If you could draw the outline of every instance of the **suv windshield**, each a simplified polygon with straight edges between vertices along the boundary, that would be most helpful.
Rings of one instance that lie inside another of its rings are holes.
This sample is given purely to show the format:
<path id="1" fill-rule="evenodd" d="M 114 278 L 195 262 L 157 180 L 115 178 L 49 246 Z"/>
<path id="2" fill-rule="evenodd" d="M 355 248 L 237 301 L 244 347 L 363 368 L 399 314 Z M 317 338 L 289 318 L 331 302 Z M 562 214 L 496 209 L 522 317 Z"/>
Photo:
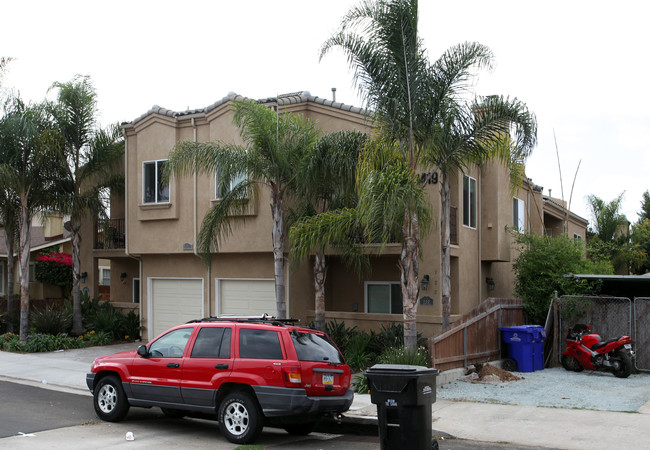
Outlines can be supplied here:
<path id="1" fill-rule="evenodd" d="M 297 355 L 299 360 L 304 361 L 319 361 L 337 364 L 344 364 L 343 358 L 339 351 L 329 338 L 325 335 L 321 335 L 313 333 L 301 332 L 293 329 L 291 335 Z"/>

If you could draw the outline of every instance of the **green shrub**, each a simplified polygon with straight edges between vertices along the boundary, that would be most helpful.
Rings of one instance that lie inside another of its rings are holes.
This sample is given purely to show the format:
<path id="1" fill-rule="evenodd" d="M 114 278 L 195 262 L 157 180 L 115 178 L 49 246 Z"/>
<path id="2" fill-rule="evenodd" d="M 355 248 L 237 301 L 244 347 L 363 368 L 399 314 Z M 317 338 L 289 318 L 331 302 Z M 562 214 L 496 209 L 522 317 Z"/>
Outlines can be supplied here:
<path id="1" fill-rule="evenodd" d="M 369 387 L 368 380 L 363 374 L 354 377 L 351 384 L 352 388 L 355 393 L 364 394 L 368 394 L 370 389 Z"/>
<path id="2" fill-rule="evenodd" d="M 140 333 L 141 329 L 139 316 L 135 308 L 125 313 L 117 309 L 108 301 L 101 301 L 101 296 L 95 299 L 91 299 L 86 295 L 82 300 L 82 309 L 85 329 L 89 331 L 103 332 L 111 336 L 112 340 L 135 340 L 140 339 Z"/>
<path id="3" fill-rule="evenodd" d="M 84 340 L 91 346 L 98 346 L 107 345 L 112 343 L 112 337 L 110 334 L 103 331 L 96 332 L 94 331 L 89 331 L 83 336 L 83 340 Z"/>
<path id="4" fill-rule="evenodd" d="M 69 332 L 72 325 L 72 317 L 71 312 L 66 308 L 58 308 L 52 305 L 45 306 L 46 307 L 34 310 L 30 314 L 30 324 L 36 333 L 45 334 L 56 335 Z"/>
<path id="5" fill-rule="evenodd" d="M 600 281 L 567 279 L 565 275 L 573 273 L 592 273 L 595 266 L 585 258 L 583 245 L 564 235 L 551 238 L 529 234 L 521 234 L 515 233 L 515 242 L 522 249 L 512 268 L 515 274 L 515 295 L 523 299 L 528 323 L 544 324 L 552 296 L 555 290 L 560 295 L 586 295 L 597 293 L 600 287 Z"/>
<path id="6" fill-rule="evenodd" d="M 429 362 L 428 353 L 425 347 L 419 347 L 414 351 L 410 351 L 402 347 L 388 349 L 378 357 L 378 362 L 382 364 L 392 364 L 415 365 L 429 367 Z"/>
<path id="7" fill-rule="evenodd" d="M 350 341 L 351 337 L 357 333 L 356 326 L 351 327 L 347 327 L 344 322 L 337 322 L 335 319 L 326 323 L 326 332 L 332 340 L 338 347 L 341 352 L 345 355 L 347 350 L 349 341 Z"/>
<path id="8" fill-rule="evenodd" d="M 36 334 L 30 335 L 26 341 L 20 341 L 19 336 L 11 333 L 6 333 L 0 337 L 0 343 L 2 343 L 2 349 L 8 351 L 36 353 L 34 352 L 48 352 L 63 349 L 72 349 L 85 347 L 86 343 L 83 339 L 70 337 L 64 334 L 53 335 L 43 334 Z"/>
<path id="9" fill-rule="evenodd" d="M 363 332 L 356 332 L 349 340 L 347 349 L 345 355 L 346 361 L 352 370 L 357 370 L 361 371 L 366 369 L 371 365 L 374 360 L 375 355 L 367 349 L 371 338 L 370 334 Z"/>

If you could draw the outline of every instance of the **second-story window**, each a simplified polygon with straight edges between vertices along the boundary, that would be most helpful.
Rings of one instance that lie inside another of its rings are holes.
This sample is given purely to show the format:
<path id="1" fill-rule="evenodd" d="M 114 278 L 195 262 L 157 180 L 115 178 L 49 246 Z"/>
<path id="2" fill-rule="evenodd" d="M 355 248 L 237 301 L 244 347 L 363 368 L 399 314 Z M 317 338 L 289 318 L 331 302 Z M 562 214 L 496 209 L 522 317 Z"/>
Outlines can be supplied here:
<path id="1" fill-rule="evenodd" d="M 215 194 L 215 199 L 221 199 L 237 185 L 246 179 L 245 174 L 239 174 L 232 179 L 229 184 L 224 181 L 220 174 L 220 172 L 217 168 L 215 175 L 215 187 L 216 185 Z"/>
<path id="2" fill-rule="evenodd" d="M 143 203 L 165 203 L 169 202 L 169 184 L 163 181 L 163 172 L 168 160 L 160 160 L 156 161 L 143 162 Z"/>
<path id="3" fill-rule="evenodd" d="M 517 198 L 513 198 L 513 228 L 517 231 L 523 233 L 525 230 L 525 216 L 524 201 Z"/>
<path id="4" fill-rule="evenodd" d="M 476 228 L 477 224 L 477 184 L 475 179 L 466 175 L 463 175 L 463 225 L 472 228 Z"/>

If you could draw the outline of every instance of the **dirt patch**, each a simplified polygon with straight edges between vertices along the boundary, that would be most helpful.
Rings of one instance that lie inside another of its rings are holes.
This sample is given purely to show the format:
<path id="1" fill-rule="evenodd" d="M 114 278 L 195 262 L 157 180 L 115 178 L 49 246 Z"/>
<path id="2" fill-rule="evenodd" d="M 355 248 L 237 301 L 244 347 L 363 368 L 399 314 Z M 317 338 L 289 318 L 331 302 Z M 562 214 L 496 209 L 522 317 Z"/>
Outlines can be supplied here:
<path id="1" fill-rule="evenodd" d="M 499 383 L 515 381 L 519 380 L 520 378 L 507 371 L 495 366 L 488 364 L 483 365 L 481 364 L 477 364 L 469 369 L 464 381 L 469 381 L 473 383 Z"/>

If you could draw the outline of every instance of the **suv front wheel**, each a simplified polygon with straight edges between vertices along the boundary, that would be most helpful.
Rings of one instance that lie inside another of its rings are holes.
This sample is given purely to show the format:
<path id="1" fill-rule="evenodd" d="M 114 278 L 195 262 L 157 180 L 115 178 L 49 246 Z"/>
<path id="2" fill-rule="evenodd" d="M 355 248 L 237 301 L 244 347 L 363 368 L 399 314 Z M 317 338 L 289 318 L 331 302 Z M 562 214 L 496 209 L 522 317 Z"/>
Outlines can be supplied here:
<path id="1" fill-rule="evenodd" d="M 103 420 L 111 422 L 118 422 L 126 416 L 130 407 L 119 378 L 113 375 L 108 375 L 101 379 L 94 390 L 94 408 L 98 416 Z"/>
<path id="2" fill-rule="evenodd" d="M 252 442 L 258 437 L 262 430 L 263 426 L 263 415 L 257 401 L 246 392 L 238 391 L 229 394 L 225 397 L 220 406 L 218 416 L 220 430 L 225 437 L 231 442 L 237 444 L 247 444 Z"/>

